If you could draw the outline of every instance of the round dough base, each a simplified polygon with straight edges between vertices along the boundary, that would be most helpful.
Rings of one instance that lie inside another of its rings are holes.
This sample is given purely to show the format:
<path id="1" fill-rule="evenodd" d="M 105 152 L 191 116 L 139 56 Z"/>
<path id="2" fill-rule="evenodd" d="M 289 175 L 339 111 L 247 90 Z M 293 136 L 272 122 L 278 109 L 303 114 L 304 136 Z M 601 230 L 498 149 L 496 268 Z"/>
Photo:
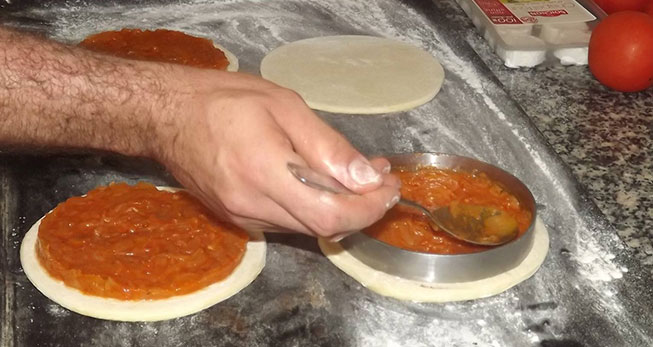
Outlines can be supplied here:
<path id="1" fill-rule="evenodd" d="M 423 104 L 431 100 L 439 91 L 444 80 L 444 71 L 441 65 L 432 55 L 421 49 L 406 43 L 379 37 L 350 35 L 352 36 L 330 36 L 301 40 L 276 48 L 263 58 L 260 69 L 262 77 L 283 86 L 294 90 L 303 97 L 308 106 L 314 109 L 338 113 L 361 114 L 373 114 L 404 111 Z"/>
<path id="2" fill-rule="evenodd" d="M 548 232 L 542 221 L 538 218 L 535 225 L 533 246 L 522 262 L 511 270 L 491 277 L 475 281 L 455 283 L 432 283 L 410 280 L 387 274 L 365 264 L 350 254 L 338 243 L 330 242 L 324 239 L 319 240 L 319 247 L 332 263 L 364 286 L 379 294 L 403 300 L 418 302 L 434 302 L 438 303 L 478 299 L 498 294 L 516 285 L 532 276 L 539 268 L 546 257 L 549 247 L 549 237 Z"/>
<path id="3" fill-rule="evenodd" d="M 40 292 L 51 300 L 68 309 L 83 315 L 101 319 L 121 321 L 156 321 L 170 319 L 192 314 L 200 311 L 229 298 L 250 284 L 262 270 L 265 264 L 266 254 L 266 244 L 264 234 L 259 232 L 249 233 L 250 237 L 245 253 L 240 263 L 228 277 L 207 287 L 191 293 L 164 299 L 131 301 L 87 295 L 76 289 L 65 285 L 62 281 L 52 278 L 42 266 L 38 260 L 35 249 L 41 217 L 30 229 L 26 234 L 21 244 L 20 255 L 22 266 L 27 277 Z M 175 190 L 163 188 L 158 189 Z"/>

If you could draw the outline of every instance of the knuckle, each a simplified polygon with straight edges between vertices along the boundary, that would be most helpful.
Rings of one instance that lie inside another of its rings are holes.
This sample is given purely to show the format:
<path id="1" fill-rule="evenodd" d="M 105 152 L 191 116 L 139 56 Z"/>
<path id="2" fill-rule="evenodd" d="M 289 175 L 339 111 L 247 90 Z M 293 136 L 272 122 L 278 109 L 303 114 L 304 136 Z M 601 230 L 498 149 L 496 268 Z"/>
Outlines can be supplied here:
<path id="1" fill-rule="evenodd" d="M 401 187 L 401 182 L 398 176 L 391 174 L 385 174 L 384 176 L 384 180 L 385 184 L 391 187 L 398 189 Z"/>
<path id="2" fill-rule="evenodd" d="M 234 192 L 230 192 L 225 195 L 223 201 L 224 208 L 229 215 L 233 218 L 237 216 L 246 216 L 250 215 L 251 203 L 242 195 Z"/>
<path id="3" fill-rule="evenodd" d="M 305 103 L 302 97 L 296 92 L 292 90 L 285 88 L 279 88 L 273 90 L 273 96 L 274 98 L 283 100 L 287 102 L 296 103 L 300 103 L 304 104 Z"/>
<path id="4" fill-rule="evenodd" d="M 371 209 L 371 215 L 370 213 L 371 218 L 368 224 L 366 225 L 368 226 L 383 218 L 387 210 L 384 205 L 377 207 L 379 208 Z"/>
<path id="5" fill-rule="evenodd" d="M 319 218 L 314 221 L 312 227 L 313 231 L 318 235 L 324 237 L 328 237 L 340 232 L 343 225 L 342 221 L 342 217 L 335 214 L 321 214 Z"/>
<path id="6" fill-rule="evenodd" d="M 265 96 L 263 93 L 256 91 L 252 91 L 244 92 L 240 90 L 228 90 L 220 92 L 216 97 L 211 97 L 208 102 L 214 107 L 216 107 L 220 109 L 229 108 L 248 111 L 249 110 L 261 108 L 264 103 L 265 105 Z"/>
<path id="7" fill-rule="evenodd" d="M 325 161 L 334 162 L 348 162 L 350 158 L 356 155 L 354 148 L 350 146 L 348 141 L 341 135 L 337 133 L 327 139 L 321 146 L 317 148 L 323 158 L 325 158 Z"/>

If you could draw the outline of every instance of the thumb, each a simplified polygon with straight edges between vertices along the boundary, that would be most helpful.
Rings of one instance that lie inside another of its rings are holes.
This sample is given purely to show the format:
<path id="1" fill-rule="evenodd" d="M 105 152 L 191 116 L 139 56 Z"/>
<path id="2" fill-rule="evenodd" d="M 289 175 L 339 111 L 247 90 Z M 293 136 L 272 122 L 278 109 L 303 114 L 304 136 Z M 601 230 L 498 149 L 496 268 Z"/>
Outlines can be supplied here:
<path id="1" fill-rule="evenodd" d="M 372 191 L 383 185 L 383 174 L 389 172 L 390 164 L 384 159 L 379 158 L 371 161 L 354 148 L 342 135 L 315 116 L 315 121 L 302 128 L 300 134 L 294 129 L 286 129 L 295 151 L 306 161 L 309 166 L 315 170 L 333 177 L 349 189 L 357 193 L 362 194 Z"/>
<path id="2" fill-rule="evenodd" d="M 330 128 L 328 130 L 323 129 L 319 132 L 319 136 L 313 136 L 310 146 L 295 146 L 296 152 L 302 156 L 312 168 L 332 176 L 352 191 L 361 194 L 375 190 L 383 184 L 383 175 L 384 171 L 389 171 L 389 163 L 384 160 L 376 160 L 372 162 L 355 149 L 343 136 Z"/>
<path id="3" fill-rule="evenodd" d="M 328 157 L 321 158 L 329 173 L 350 189 L 358 193 L 365 193 L 374 190 L 383 184 L 383 180 L 381 172 L 374 167 L 372 163 L 351 147 L 342 149 L 335 155 Z M 349 151 L 351 153 L 343 153 Z"/>
<path id="4" fill-rule="evenodd" d="M 344 150 L 341 149 L 337 155 L 329 157 L 323 159 L 325 170 L 349 188 L 360 194 L 372 191 L 384 184 L 384 174 L 390 173 L 390 163 L 384 158 L 377 158 L 369 160 L 349 145 L 348 148 L 351 152 L 349 157 L 343 155 Z"/>

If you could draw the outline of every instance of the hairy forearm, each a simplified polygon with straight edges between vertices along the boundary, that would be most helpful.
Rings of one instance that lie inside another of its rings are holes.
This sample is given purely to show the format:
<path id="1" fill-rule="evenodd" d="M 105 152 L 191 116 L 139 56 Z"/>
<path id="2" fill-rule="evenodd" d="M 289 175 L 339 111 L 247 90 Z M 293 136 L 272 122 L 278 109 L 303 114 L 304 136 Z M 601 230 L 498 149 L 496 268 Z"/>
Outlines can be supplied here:
<path id="1" fill-rule="evenodd" d="M 150 138 L 154 133 L 152 127 L 153 117 L 174 107 L 169 84 L 163 77 L 170 74 L 168 65 L 131 61 L 95 54 L 82 49 L 47 41 L 33 36 L 0 28 L 0 148 L 33 146 L 82 147 L 114 151 L 131 155 L 150 155 L 152 150 Z"/>

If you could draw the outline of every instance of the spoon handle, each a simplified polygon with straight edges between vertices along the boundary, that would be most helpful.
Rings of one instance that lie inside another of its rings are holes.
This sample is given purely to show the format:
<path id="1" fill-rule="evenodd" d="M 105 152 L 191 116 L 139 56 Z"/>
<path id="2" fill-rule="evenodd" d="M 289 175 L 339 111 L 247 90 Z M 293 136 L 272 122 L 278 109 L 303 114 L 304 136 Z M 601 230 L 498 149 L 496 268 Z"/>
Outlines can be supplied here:
<path id="1" fill-rule="evenodd" d="M 333 177 L 319 173 L 309 168 L 292 163 L 287 164 L 288 169 L 299 181 L 312 188 L 337 194 L 357 194 L 347 188 L 335 179 Z M 408 199 L 401 198 L 399 203 L 419 210 L 428 217 L 431 218 L 431 212 L 418 203 Z"/>
<path id="2" fill-rule="evenodd" d="M 402 198 L 401 198 L 398 203 L 407 206 L 417 209 L 429 218 L 433 220 L 434 220 L 430 211 L 420 204 L 414 201 Z"/>
<path id="3" fill-rule="evenodd" d="M 337 194 L 356 194 L 334 179 L 333 177 L 319 173 L 307 167 L 304 167 L 290 162 L 286 164 L 288 169 L 293 175 L 293 176 L 306 185 L 312 188 Z"/>

